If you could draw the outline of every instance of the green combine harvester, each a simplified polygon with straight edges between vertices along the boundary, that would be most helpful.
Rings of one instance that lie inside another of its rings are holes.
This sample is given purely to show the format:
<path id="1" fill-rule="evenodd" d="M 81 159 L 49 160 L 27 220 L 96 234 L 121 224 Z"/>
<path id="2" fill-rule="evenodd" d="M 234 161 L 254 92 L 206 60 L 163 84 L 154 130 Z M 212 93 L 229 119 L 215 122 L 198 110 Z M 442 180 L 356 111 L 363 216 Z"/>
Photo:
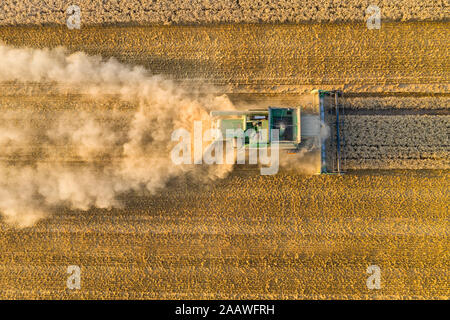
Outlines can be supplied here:
<path id="1" fill-rule="evenodd" d="M 339 98 L 343 94 L 339 91 L 314 90 L 310 93 L 314 95 L 316 112 L 302 114 L 300 107 L 293 108 L 270 107 L 266 109 L 257 109 L 242 111 L 212 111 L 210 115 L 213 120 L 212 127 L 220 130 L 222 136 L 225 141 L 233 140 L 233 145 L 237 146 L 237 139 L 243 139 L 243 147 L 250 149 L 265 147 L 271 148 L 275 143 L 284 154 L 295 154 L 305 149 L 309 152 L 320 152 L 320 163 L 317 167 L 321 169 L 316 173 L 342 173 L 341 162 L 341 138 L 340 127 L 343 122 L 343 118 L 340 114 Z M 277 139 L 272 136 L 269 129 L 278 129 L 279 135 Z M 235 129 L 245 133 L 244 137 L 236 136 Z M 329 127 L 330 135 L 326 138 L 324 126 Z M 256 139 L 252 139 L 252 135 L 265 132 Z"/>

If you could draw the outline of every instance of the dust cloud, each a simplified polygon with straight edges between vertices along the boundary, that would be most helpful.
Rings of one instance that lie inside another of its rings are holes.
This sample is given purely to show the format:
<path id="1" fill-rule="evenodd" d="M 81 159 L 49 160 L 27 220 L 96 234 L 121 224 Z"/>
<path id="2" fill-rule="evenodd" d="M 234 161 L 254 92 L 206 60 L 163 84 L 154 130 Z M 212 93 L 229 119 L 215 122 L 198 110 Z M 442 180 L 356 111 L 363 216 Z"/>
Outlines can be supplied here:
<path id="1" fill-rule="evenodd" d="M 133 112 L 119 127 L 116 122 L 107 120 L 100 110 L 49 110 L 45 116 L 34 110 L 4 110 L 0 116 L 0 212 L 7 223 L 20 227 L 30 226 L 61 206 L 76 210 L 88 210 L 93 207 L 105 209 L 120 207 L 119 195 L 132 191 L 140 193 L 154 194 L 164 188 L 170 179 L 186 175 L 195 183 L 205 183 L 225 177 L 233 168 L 233 164 L 199 165 L 175 165 L 171 159 L 171 151 L 177 142 L 171 141 L 171 134 L 177 129 L 184 128 L 192 134 L 194 121 L 202 121 L 206 131 L 211 120 L 209 114 L 210 110 L 231 110 L 235 108 L 226 96 L 203 94 L 199 88 L 183 88 L 162 77 L 152 75 L 142 67 L 125 65 L 112 58 L 107 60 L 80 52 L 70 54 L 65 48 L 45 49 L 16 48 L 0 44 L 0 82 L 35 83 L 50 83 L 63 93 L 77 93 L 97 99 L 114 96 L 121 101 L 133 103 L 138 107 Z M 313 164 L 317 163 L 317 159 L 311 159 L 308 150 L 287 159 L 281 159 L 281 166 L 309 173 L 317 171 Z M 205 154 L 208 143 L 204 143 L 202 150 Z"/>
<path id="2" fill-rule="evenodd" d="M 164 187 L 168 180 L 188 172 L 202 182 L 224 177 L 232 169 L 232 165 L 201 166 L 173 164 L 170 158 L 170 151 L 174 144 L 171 140 L 171 132 L 181 127 L 191 132 L 194 120 L 209 121 L 209 110 L 214 109 L 233 109 L 232 103 L 224 96 L 199 95 L 178 87 L 171 81 L 149 74 L 144 68 L 124 65 L 113 59 L 104 60 L 100 57 L 87 55 L 80 52 L 71 54 L 63 48 L 43 49 L 14 48 L 0 45 L 0 81 L 35 82 L 51 82 L 69 92 L 75 92 L 100 98 L 106 95 L 114 95 L 121 100 L 136 103 L 138 108 L 123 128 L 116 128 L 113 123 L 101 119 L 96 110 L 86 112 L 55 111 L 50 119 L 33 119 L 32 110 L 23 112 L 6 111 L 1 113 L 0 136 L 0 156 L 2 160 L 0 167 L 0 210 L 6 222 L 21 227 L 30 226 L 59 206 L 67 206 L 72 209 L 87 210 L 92 207 L 103 208 L 119 207 L 118 194 L 132 190 L 153 193 Z"/>
<path id="3" fill-rule="evenodd" d="M 310 122 L 310 126 L 315 127 L 318 134 L 318 136 L 314 138 L 301 138 L 304 140 L 301 145 L 301 147 L 296 153 L 288 153 L 280 157 L 280 167 L 289 172 L 293 172 L 301 174 L 312 175 L 320 172 L 321 162 L 320 146 L 330 137 L 330 127 L 319 119 L 317 118 L 310 118 L 308 121 Z"/>

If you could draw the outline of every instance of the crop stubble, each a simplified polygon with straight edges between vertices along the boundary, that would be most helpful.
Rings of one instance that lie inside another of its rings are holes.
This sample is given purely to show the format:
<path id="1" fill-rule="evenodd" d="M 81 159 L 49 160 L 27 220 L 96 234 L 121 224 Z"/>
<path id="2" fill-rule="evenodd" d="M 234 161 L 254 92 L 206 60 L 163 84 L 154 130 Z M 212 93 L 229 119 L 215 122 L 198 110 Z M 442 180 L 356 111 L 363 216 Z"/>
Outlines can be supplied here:
<path id="1" fill-rule="evenodd" d="M 2 225 L 0 241 L 0 296 L 7 298 L 225 298 L 334 298 L 338 297 L 371 298 L 434 298 L 448 296 L 448 228 L 447 215 L 449 180 L 448 171 L 400 172 L 381 175 L 374 174 L 348 175 L 343 177 L 283 175 L 266 177 L 240 172 L 213 186 L 203 187 L 180 184 L 152 197 L 127 196 L 125 209 L 72 212 L 64 209 L 33 227 L 18 231 Z M 82 291 L 70 291 L 65 288 L 67 266 L 74 264 L 82 267 Z M 366 267 L 373 264 L 379 265 L 382 271 L 382 290 L 371 291 L 366 288 Z"/>
<path id="2" fill-rule="evenodd" d="M 66 46 L 72 51 L 84 51 L 90 54 L 99 54 L 105 57 L 115 57 L 124 62 L 143 65 L 154 74 L 162 74 L 177 80 L 208 82 L 220 87 L 223 92 L 296 93 L 315 88 L 339 88 L 351 92 L 421 92 L 448 93 L 449 75 L 448 45 L 449 31 L 446 22 L 407 22 L 403 23 L 384 23 L 380 30 L 368 30 L 364 23 L 279 25 L 217 25 L 201 26 L 85 27 L 80 30 L 69 30 L 65 27 L 0 27 L 0 41 L 16 46 L 47 47 Z"/>
<path id="3" fill-rule="evenodd" d="M 0 296 L 4 298 L 68 298 L 79 297 L 102 298 L 291 298 L 381 297 L 418 298 L 448 297 L 448 203 L 449 177 L 447 171 L 405 171 L 380 174 L 308 177 L 282 174 L 271 177 L 261 177 L 239 171 L 226 179 L 209 187 L 184 185 L 170 187 L 153 197 L 124 196 L 125 209 L 74 212 L 63 208 L 32 228 L 17 230 L 1 223 L 0 240 Z M 320 25 L 228 25 L 201 27 L 177 26 L 83 28 L 69 34 L 65 27 L 14 27 L 0 28 L 0 39 L 11 45 L 39 47 L 67 46 L 71 51 L 80 50 L 134 64 L 142 64 L 152 71 L 181 81 L 195 79 L 212 83 L 228 93 L 297 94 L 314 87 L 334 87 L 350 91 L 437 92 L 439 97 L 426 97 L 412 109 L 428 108 L 442 102 L 438 109 L 448 109 L 448 30 L 444 23 L 385 23 L 380 31 L 367 31 L 364 24 Z M 448 116 L 370 116 L 352 115 L 346 123 L 347 139 L 353 141 L 345 151 L 355 159 L 354 166 L 403 166 L 405 158 L 421 159 L 424 154 L 433 160 L 417 163 L 426 167 L 439 163 L 448 169 Z M 45 95 L 51 88 L 2 84 L 1 107 L 54 111 L 75 108 L 94 108 L 107 110 L 115 105 L 109 101 L 83 102 L 83 98 L 66 95 Z M 365 288 L 366 268 L 372 264 L 380 265 L 382 272 L 382 290 L 374 292 Z M 73 292 L 65 289 L 67 265 L 82 266 L 82 290 Z M 381 104 L 408 109 L 410 103 L 376 98 L 366 103 L 353 99 L 353 109 Z M 124 110 L 134 106 L 119 105 Z"/>

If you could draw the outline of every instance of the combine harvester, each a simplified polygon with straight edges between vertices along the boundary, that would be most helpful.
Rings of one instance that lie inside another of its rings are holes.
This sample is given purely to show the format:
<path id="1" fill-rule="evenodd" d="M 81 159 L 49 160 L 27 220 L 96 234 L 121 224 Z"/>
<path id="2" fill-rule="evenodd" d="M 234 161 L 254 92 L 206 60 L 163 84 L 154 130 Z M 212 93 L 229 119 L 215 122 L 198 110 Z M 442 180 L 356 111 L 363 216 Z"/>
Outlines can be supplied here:
<path id="1" fill-rule="evenodd" d="M 245 133 L 244 148 L 251 149 L 265 147 L 269 148 L 276 143 L 283 156 L 290 156 L 304 151 L 321 153 L 317 158 L 317 174 L 343 174 L 341 148 L 344 141 L 341 129 L 344 123 L 343 109 L 340 105 L 341 91 L 313 90 L 314 108 L 313 112 L 303 114 L 300 107 L 293 108 L 270 107 L 266 109 L 255 109 L 244 111 L 212 111 L 210 115 L 213 120 L 212 127 L 221 131 L 224 141 L 233 140 L 233 146 L 237 147 L 237 135 L 230 133 L 240 129 Z M 269 133 L 268 129 L 279 129 L 279 137 L 277 141 L 269 134 L 263 135 L 263 139 L 250 139 L 248 132 L 256 133 L 265 131 Z"/>

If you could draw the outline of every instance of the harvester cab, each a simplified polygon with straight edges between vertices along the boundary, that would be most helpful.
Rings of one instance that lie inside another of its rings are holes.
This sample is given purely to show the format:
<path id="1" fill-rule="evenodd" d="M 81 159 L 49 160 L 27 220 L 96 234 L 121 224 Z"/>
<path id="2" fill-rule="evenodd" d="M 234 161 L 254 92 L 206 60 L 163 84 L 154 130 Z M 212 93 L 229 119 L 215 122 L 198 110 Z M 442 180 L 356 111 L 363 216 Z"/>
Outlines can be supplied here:
<path id="1" fill-rule="evenodd" d="M 253 148 L 265 147 L 270 146 L 276 143 L 280 149 L 297 149 L 301 140 L 300 129 L 301 125 L 300 120 L 300 108 L 284 108 L 270 107 L 267 109 L 257 109 L 245 111 L 212 111 L 213 122 L 212 127 L 219 130 L 226 141 L 230 139 L 236 140 L 243 134 L 244 147 Z M 278 129 L 278 136 L 271 134 L 274 129 Z"/>

